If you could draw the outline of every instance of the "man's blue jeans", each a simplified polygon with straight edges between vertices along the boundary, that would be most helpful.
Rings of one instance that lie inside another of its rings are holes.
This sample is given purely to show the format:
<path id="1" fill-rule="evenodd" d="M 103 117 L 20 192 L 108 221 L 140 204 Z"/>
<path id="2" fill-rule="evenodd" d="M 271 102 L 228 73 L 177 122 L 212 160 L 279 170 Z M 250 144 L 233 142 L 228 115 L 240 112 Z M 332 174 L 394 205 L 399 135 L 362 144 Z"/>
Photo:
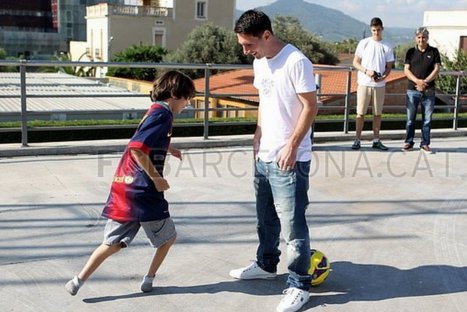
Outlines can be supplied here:
<path id="1" fill-rule="evenodd" d="M 281 232 L 287 246 L 287 261 L 289 276 L 287 281 L 288 287 L 296 287 L 308 291 L 311 284 L 311 277 L 308 273 L 310 265 L 310 245 L 309 232 L 305 214 L 308 203 L 308 197 L 310 162 L 297 162 L 295 168 L 290 170 L 280 170 L 276 162 L 264 162 L 258 159 L 256 163 L 254 184 L 256 194 L 257 228 L 259 243 L 257 251 L 257 263 L 263 269 L 270 272 L 276 272 L 280 254 L 279 245 Z"/>
<path id="2" fill-rule="evenodd" d="M 432 115 L 434 110 L 435 100 L 435 94 L 433 90 L 428 90 L 424 93 L 414 90 L 407 90 L 406 99 L 407 118 L 406 127 L 406 136 L 405 143 L 414 144 L 415 129 L 415 125 L 417 110 L 420 103 L 421 105 L 422 123 L 422 136 L 420 146 L 430 145 L 430 139 L 431 125 Z"/>

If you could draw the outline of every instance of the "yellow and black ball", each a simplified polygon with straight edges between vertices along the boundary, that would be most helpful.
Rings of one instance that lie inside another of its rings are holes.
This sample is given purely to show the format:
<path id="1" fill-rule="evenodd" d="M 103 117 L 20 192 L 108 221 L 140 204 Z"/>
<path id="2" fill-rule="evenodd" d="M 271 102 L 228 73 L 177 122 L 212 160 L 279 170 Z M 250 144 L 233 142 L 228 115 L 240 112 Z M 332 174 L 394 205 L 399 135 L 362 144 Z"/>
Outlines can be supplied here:
<path id="1" fill-rule="evenodd" d="M 315 249 L 311 249 L 310 268 L 309 273 L 312 277 L 312 286 L 316 286 L 321 284 L 325 281 L 329 274 L 331 270 L 330 263 L 326 256 L 320 251 Z"/>

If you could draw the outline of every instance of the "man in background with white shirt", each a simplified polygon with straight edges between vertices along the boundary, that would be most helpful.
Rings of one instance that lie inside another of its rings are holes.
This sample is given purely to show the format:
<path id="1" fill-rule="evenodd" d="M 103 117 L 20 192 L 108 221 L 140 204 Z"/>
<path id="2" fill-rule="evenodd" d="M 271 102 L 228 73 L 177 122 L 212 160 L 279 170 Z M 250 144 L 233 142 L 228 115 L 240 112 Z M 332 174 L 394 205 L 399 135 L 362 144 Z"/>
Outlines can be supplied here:
<path id="1" fill-rule="evenodd" d="M 361 40 L 357 46 L 353 62 L 353 66 L 358 70 L 357 107 L 356 130 L 356 137 L 351 149 L 359 150 L 361 146 L 360 140 L 362 131 L 364 126 L 364 117 L 367 112 L 369 104 L 373 103 L 373 142 L 372 147 L 381 150 L 387 150 L 387 147 L 383 145 L 379 138 L 379 134 L 381 126 L 381 117 L 384 103 L 386 79 L 390 73 L 394 62 L 394 56 L 392 44 L 382 38 L 382 33 L 384 29 L 382 20 L 375 16 L 370 23 L 372 36 Z"/>

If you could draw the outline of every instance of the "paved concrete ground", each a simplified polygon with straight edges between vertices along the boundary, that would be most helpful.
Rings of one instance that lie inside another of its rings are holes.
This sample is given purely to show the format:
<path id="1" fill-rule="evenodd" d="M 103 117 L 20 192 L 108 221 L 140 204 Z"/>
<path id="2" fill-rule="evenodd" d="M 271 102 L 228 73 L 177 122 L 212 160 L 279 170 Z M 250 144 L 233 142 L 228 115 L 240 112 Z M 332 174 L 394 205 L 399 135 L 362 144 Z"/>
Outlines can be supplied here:
<path id="1" fill-rule="evenodd" d="M 251 151 L 250 147 L 237 147 L 201 149 L 187 147 L 183 162 L 170 158 L 165 172 L 172 188 L 166 193 L 179 236 L 157 278 L 155 291 L 149 294 L 139 293 L 139 282 L 149 263 L 153 252 L 141 232 L 130 248 L 108 259 L 74 298 L 64 291 L 64 283 L 79 271 L 91 252 L 101 242 L 104 222 L 99 216 L 108 191 L 113 172 L 119 158 L 119 154 L 4 157 L 0 158 L 0 311 L 274 311 L 280 299 L 286 276 L 284 261 L 279 264 L 280 277 L 273 281 L 235 281 L 228 276 L 228 270 L 249 264 L 254 257 L 256 245 L 255 220 Z M 373 151 L 367 141 L 361 151 L 349 150 L 350 142 L 318 142 L 315 146 L 308 215 L 313 247 L 322 250 L 332 262 L 332 273 L 323 285 L 313 288 L 311 301 L 301 311 L 371 312 L 376 311 L 466 311 L 467 300 L 467 137 L 433 138 L 436 154 L 428 155 L 418 151 L 400 152 L 401 140 L 385 141 L 390 148 L 388 152 Z M 13 149 L 4 145 L 3 150 Z"/>

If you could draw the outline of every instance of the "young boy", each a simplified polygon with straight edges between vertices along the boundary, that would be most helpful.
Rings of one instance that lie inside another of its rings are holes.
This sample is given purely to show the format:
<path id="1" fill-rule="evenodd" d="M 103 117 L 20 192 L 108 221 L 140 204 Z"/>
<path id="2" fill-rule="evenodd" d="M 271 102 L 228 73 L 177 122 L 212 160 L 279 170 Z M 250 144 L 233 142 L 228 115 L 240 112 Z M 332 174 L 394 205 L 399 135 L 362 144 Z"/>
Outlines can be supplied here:
<path id="1" fill-rule="evenodd" d="M 105 259 L 129 245 L 142 226 L 153 247 L 157 248 L 147 273 L 144 277 L 141 286 L 141 291 L 146 292 L 152 291 L 152 284 L 156 273 L 176 238 L 176 231 L 168 210 L 168 204 L 164 197 L 164 193 L 169 187 L 167 180 L 163 178 L 163 169 L 167 152 L 181 160 L 181 152 L 170 145 L 172 130 L 173 113 L 180 113 L 195 94 L 195 88 L 191 79 L 178 71 L 168 71 L 154 82 L 151 98 L 154 102 L 140 123 L 123 154 L 115 173 L 111 187 L 110 193 L 102 215 L 108 219 L 104 232 L 104 241 L 92 254 L 80 273 L 68 282 L 64 287 L 71 295 L 75 295 L 83 284 Z"/>

